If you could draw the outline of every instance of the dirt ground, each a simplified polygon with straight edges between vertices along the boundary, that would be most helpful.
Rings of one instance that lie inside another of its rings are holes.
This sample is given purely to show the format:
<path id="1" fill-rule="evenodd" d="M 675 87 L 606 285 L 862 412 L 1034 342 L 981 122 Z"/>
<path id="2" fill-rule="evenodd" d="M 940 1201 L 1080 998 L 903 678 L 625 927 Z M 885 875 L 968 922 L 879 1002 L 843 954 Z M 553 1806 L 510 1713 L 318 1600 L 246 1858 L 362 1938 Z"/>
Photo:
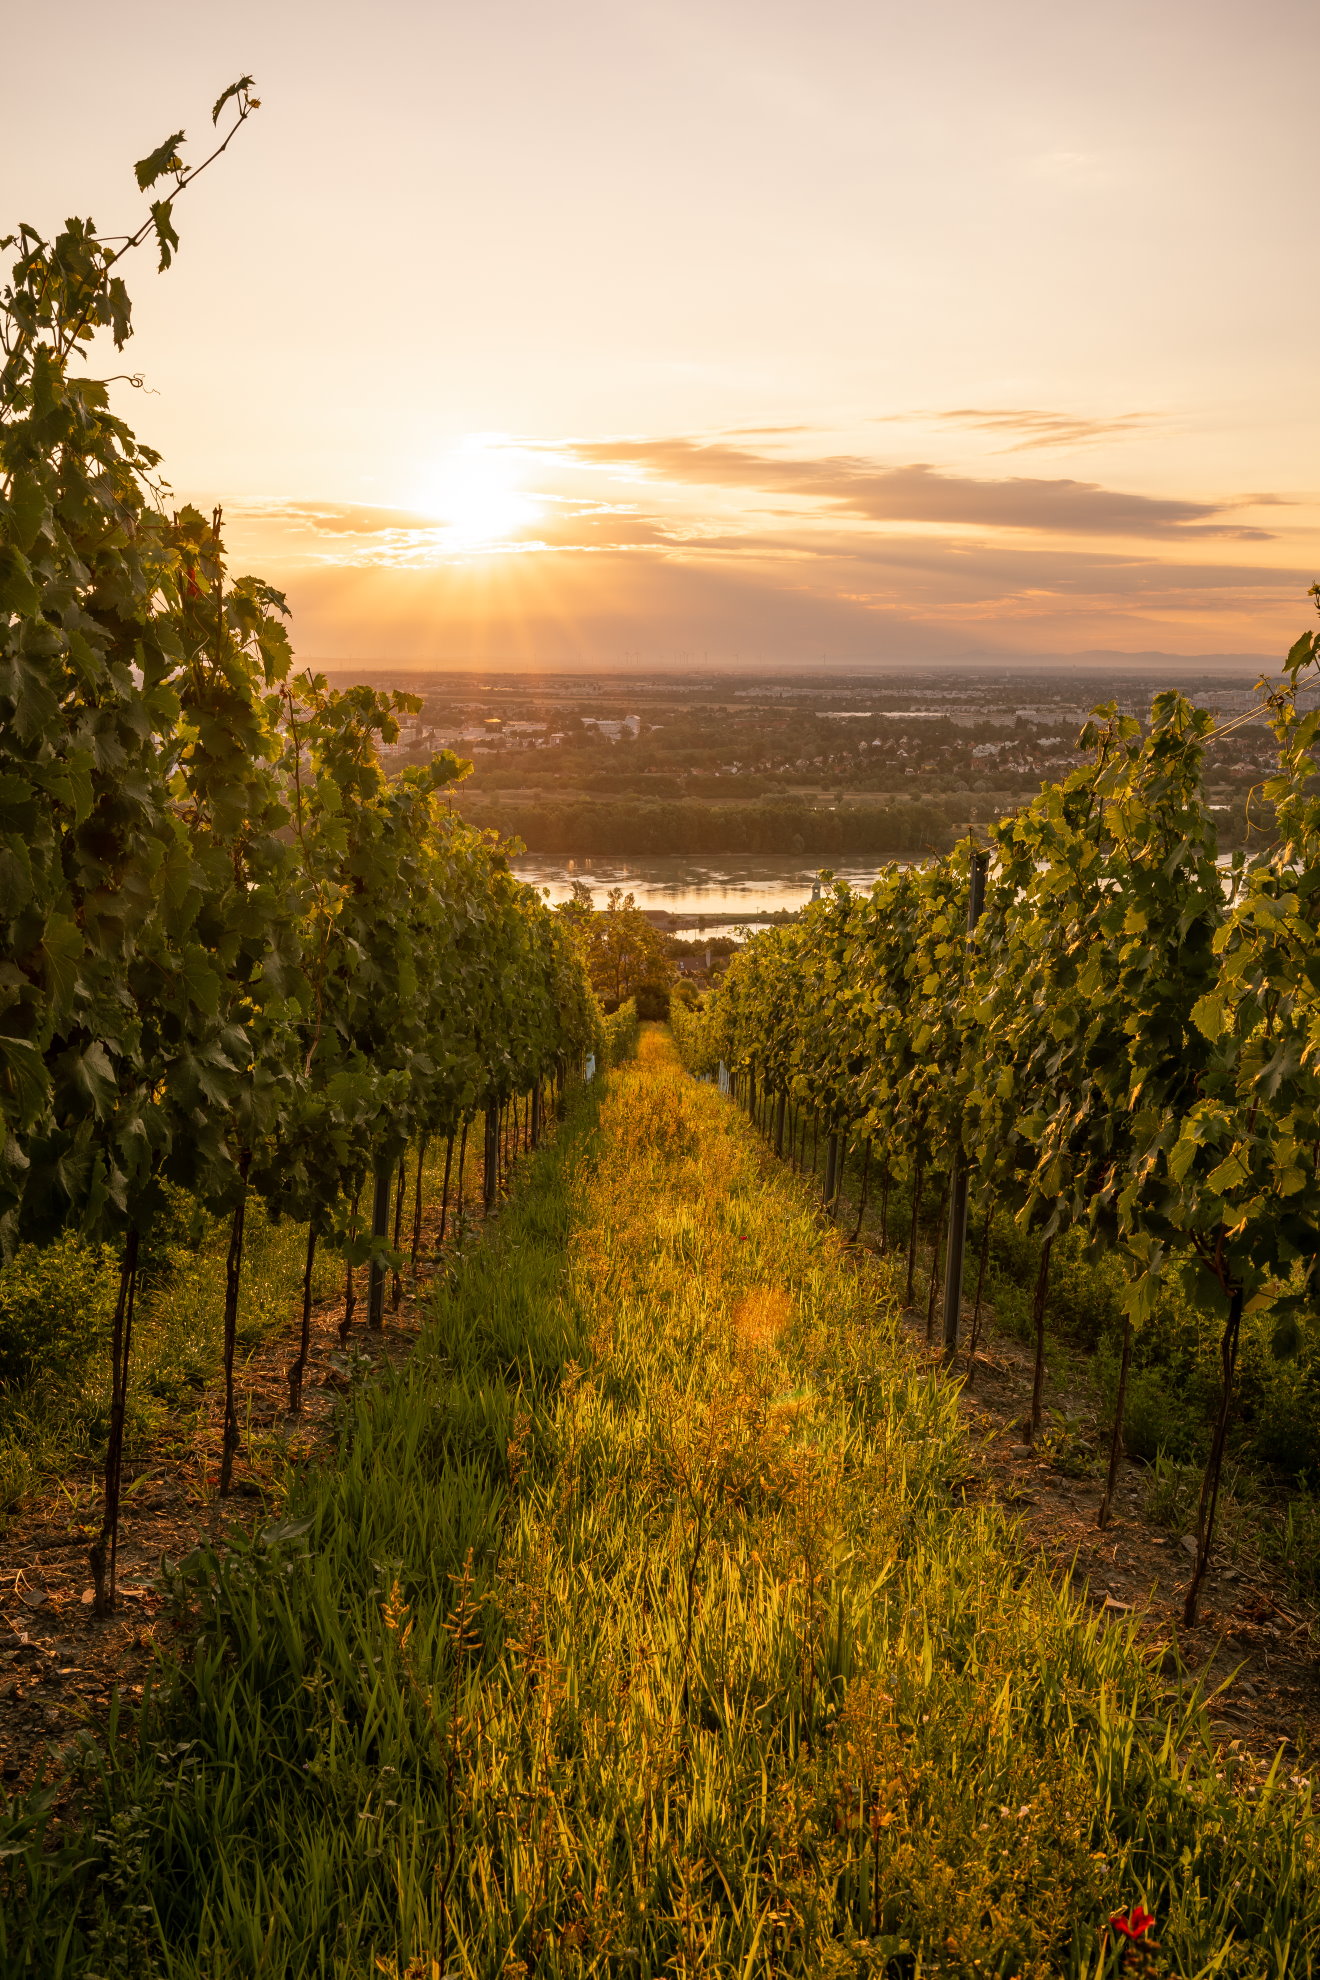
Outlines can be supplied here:
<path id="1" fill-rule="evenodd" d="M 41 1777 L 56 1782 L 81 1739 L 105 1726 L 114 1687 L 131 1711 L 175 1625 L 160 1580 L 163 1563 L 177 1563 L 202 1545 L 223 1545 L 226 1532 L 258 1525 L 277 1508 L 288 1465 L 306 1461 L 326 1436 L 336 1397 L 346 1389 L 362 1357 L 391 1359 L 406 1353 L 419 1331 L 418 1303 L 425 1295 L 430 1272 L 422 1271 L 414 1298 L 405 1276 L 399 1310 L 392 1312 L 387 1281 L 385 1329 L 374 1334 L 365 1327 L 365 1271 L 359 1271 L 355 1320 L 345 1347 L 338 1340 L 342 1296 L 313 1309 L 310 1356 L 300 1416 L 288 1415 L 287 1369 L 297 1351 L 302 1309 L 292 1301 L 288 1323 L 239 1368 L 237 1380 L 240 1419 L 248 1425 L 228 1500 L 217 1495 L 223 1417 L 221 1393 L 209 1393 L 191 1431 L 191 1449 L 181 1458 L 178 1425 L 170 1426 L 161 1449 L 126 1467 L 118 1556 L 117 1612 L 102 1620 L 93 1615 L 88 1549 L 99 1528 L 100 1478 L 90 1467 L 55 1481 L 8 1519 L 0 1536 L 0 1788 L 13 1793 Z M 422 1260 L 434 1267 L 435 1215 L 424 1218 Z"/>

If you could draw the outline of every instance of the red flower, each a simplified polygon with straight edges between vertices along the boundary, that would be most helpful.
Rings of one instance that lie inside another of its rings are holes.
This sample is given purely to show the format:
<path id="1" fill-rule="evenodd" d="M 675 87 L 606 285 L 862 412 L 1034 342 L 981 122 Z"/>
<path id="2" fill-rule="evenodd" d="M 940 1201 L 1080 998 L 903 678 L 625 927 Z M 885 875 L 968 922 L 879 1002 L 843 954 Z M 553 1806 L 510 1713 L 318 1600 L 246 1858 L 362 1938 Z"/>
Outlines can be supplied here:
<path id="1" fill-rule="evenodd" d="M 1117 1934 L 1135 1944 L 1145 1939 L 1157 1922 L 1154 1916 L 1139 1904 L 1126 1911 L 1118 1912 L 1110 1916 L 1110 1928 Z"/>

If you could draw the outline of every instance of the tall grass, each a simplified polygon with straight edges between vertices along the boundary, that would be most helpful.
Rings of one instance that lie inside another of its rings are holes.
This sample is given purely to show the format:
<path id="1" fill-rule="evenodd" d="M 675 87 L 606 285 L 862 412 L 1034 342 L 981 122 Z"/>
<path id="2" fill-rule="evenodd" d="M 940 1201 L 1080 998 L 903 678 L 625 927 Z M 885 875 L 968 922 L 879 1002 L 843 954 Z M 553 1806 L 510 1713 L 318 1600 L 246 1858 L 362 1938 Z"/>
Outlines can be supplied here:
<path id="1" fill-rule="evenodd" d="M 646 1030 L 639 1059 L 581 1097 L 557 1143 L 530 1162 L 506 1212 L 435 1300 L 429 1329 L 411 1361 L 360 1386 L 345 1403 L 336 1456 L 296 1484 L 285 1519 L 181 1578 L 178 1596 L 199 1608 L 197 1647 L 95 1780 L 87 1832 L 40 1859 L 38 1813 L 14 1818 L 0 1960 L 6 1972 L 219 1980 L 348 1976 L 814 1975 L 1093 1977 L 1120 1971 L 1108 1915 L 1139 1900 L 1158 1914 L 1162 1972 L 1289 1977 L 1320 1970 L 1316 1835 L 1307 1793 L 1277 1773 L 1255 1790 L 1214 1759 L 1196 1704 L 1169 1699 L 1127 1630 L 1092 1621 L 1022 1557 L 1011 1531 L 970 1493 L 952 1388 L 919 1372 L 899 1337 L 884 1284 L 847 1253 L 730 1104 L 680 1073 L 664 1034 Z"/>

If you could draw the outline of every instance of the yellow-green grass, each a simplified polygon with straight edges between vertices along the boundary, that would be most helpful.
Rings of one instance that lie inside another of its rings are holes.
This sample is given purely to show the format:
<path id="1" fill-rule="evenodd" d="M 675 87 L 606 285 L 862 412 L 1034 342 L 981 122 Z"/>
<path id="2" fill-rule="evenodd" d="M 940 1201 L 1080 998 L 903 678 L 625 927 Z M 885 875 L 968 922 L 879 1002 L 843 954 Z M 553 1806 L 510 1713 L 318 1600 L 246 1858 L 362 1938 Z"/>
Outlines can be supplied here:
<path id="1" fill-rule="evenodd" d="M 224 1980 L 302 1976 L 819 1975 L 1096 1976 L 1121 1970 L 1109 1913 L 1142 1902 L 1158 1915 L 1152 1973 L 1298 1977 L 1320 1967 L 1316 1834 L 1306 1793 L 1280 1775 L 1257 1792 L 1218 1768 L 1195 1709 L 1174 1706 L 1126 1629 L 1102 1626 L 1025 1559 L 997 1513 L 974 1500 L 953 1388 L 920 1369 L 900 1337 L 886 1283 L 850 1254 L 728 1101 L 680 1072 L 665 1033 L 647 1029 L 639 1058 L 581 1097 L 556 1144 L 529 1163 L 507 1210 L 434 1301 L 430 1327 L 408 1365 L 365 1382 L 346 1403 L 335 1457 L 295 1486 L 286 1521 L 188 1581 L 202 1618 L 194 1662 L 163 1682 L 138 1744 L 121 1749 L 95 1783 L 88 1833 L 42 1864 L 15 1815 L 5 1971 Z"/>

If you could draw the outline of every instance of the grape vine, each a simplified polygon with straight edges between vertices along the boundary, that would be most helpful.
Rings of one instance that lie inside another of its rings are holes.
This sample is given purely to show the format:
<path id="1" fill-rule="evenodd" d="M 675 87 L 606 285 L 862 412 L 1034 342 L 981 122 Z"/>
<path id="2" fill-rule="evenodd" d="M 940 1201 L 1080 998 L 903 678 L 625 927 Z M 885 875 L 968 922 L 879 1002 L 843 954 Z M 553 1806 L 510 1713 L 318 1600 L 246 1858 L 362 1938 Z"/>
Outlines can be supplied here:
<path id="1" fill-rule="evenodd" d="M 485 1186 L 492 1197 L 502 1152 L 540 1131 L 544 1091 L 600 1048 L 600 1013 L 567 928 L 510 871 L 497 841 L 453 817 L 441 794 L 467 768 L 449 753 L 390 782 L 378 761 L 410 699 L 294 674 L 284 598 L 260 580 L 228 572 L 221 514 L 171 508 L 157 456 L 111 411 L 108 385 L 78 372 L 102 331 L 120 351 L 132 334 L 130 296 L 117 266 L 151 236 L 165 269 L 179 248 L 173 203 L 259 106 L 245 77 L 214 105 L 232 122 L 203 166 L 185 168 L 177 132 L 135 168 L 140 190 L 168 189 L 133 236 L 115 241 L 75 218 L 50 242 L 26 225 L 1 245 L 18 249 L 11 282 L 0 295 L 0 978 L 0 1244 L 51 1243 L 69 1232 L 117 1247 L 121 1266 L 111 1345 L 112 1393 L 102 1527 L 90 1554 L 98 1612 L 113 1607 L 125 1412 L 140 1252 L 172 1186 L 229 1220 L 221 1492 L 228 1490 L 240 1433 L 234 1399 L 234 1344 L 248 1195 L 309 1225 L 302 1344 L 289 1373 L 291 1409 L 301 1404 L 313 1257 L 321 1239 L 370 1269 L 368 1322 L 379 1326 L 392 1249 L 388 1209 L 406 1151 L 437 1135 L 462 1141 L 477 1115 L 496 1126 Z M 363 1230 L 357 1207 L 370 1184 L 373 1216 Z"/>
<path id="2" fill-rule="evenodd" d="M 1263 850 L 1218 863 L 1203 770 L 1214 719 L 1173 692 L 1156 697 L 1147 727 L 1105 706 L 1082 732 L 1088 761 L 989 832 L 986 903 L 971 937 L 965 919 L 975 849 L 969 842 L 931 866 L 888 869 L 867 895 L 837 885 L 794 926 L 755 934 L 700 1018 L 680 1021 L 680 1042 L 694 1070 L 724 1066 L 781 1154 L 801 1115 L 827 1136 L 824 1199 L 832 1208 L 848 1140 L 877 1153 L 882 1192 L 898 1181 L 911 1195 L 906 1299 L 913 1300 L 919 1202 L 930 1179 L 969 1175 L 983 1205 L 1000 1204 L 1037 1240 L 1036 1366 L 1029 1436 L 1041 1426 L 1050 1247 L 1071 1226 L 1124 1262 L 1126 1328 L 1102 1524 L 1112 1502 L 1133 1330 L 1151 1323 L 1161 1285 L 1177 1280 L 1221 1321 L 1221 1395 L 1202 1491 L 1186 1619 L 1193 1622 L 1212 1543 L 1242 1317 L 1270 1313 L 1277 1353 L 1288 1353 L 1315 1316 L 1315 1263 L 1320 1250 L 1320 800 L 1316 794 L 1320 712 L 1299 710 L 1298 691 L 1316 680 L 1320 634 L 1307 632 L 1291 650 L 1281 684 L 1260 683 L 1279 745 L 1278 774 L 1265 788 L 1277 814 L 1277 837 Z M 933 1329 L 940 1255 L 938 1238 L 931 1269 L 926 1338 Z"/>

